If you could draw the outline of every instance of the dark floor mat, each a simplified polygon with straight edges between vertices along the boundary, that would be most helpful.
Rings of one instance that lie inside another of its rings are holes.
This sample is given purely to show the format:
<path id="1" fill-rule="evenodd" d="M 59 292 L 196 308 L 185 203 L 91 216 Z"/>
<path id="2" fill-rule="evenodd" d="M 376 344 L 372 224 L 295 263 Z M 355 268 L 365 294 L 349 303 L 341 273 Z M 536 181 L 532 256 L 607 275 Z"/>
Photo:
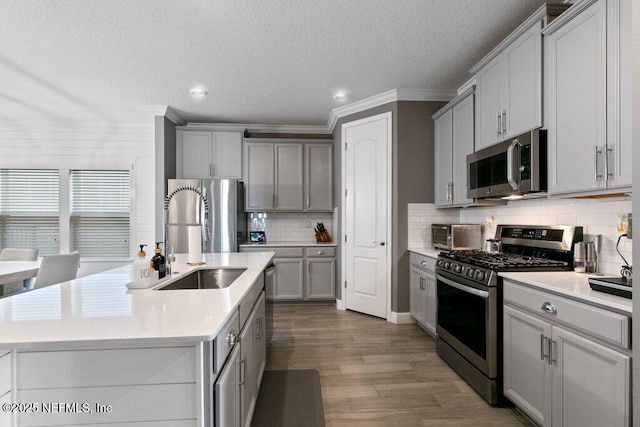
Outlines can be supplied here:
<path id="1" fill-rule="evenodd" d="M 303 427 L 321 427 L 325 425 L 319 372 L 315 370 L 268 370 L 264 373 L 251 425 L 255 427 L 271 426 L 278 427 L 298 426 Z"/>

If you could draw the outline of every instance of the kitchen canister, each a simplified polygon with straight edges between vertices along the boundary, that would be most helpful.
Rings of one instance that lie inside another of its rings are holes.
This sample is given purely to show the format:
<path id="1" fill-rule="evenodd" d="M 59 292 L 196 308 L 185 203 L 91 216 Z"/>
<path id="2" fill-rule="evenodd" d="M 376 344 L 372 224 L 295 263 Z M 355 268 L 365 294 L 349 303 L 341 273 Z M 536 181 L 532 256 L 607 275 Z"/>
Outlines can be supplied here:
<path id="1" fill-rule="evenodd" d="M 574 259 L 573 257 L 574 270 L 575 272 L 584 273 L 586 270 L 586 250 L 584 242 L 579 242 L 574 244 Z"/>

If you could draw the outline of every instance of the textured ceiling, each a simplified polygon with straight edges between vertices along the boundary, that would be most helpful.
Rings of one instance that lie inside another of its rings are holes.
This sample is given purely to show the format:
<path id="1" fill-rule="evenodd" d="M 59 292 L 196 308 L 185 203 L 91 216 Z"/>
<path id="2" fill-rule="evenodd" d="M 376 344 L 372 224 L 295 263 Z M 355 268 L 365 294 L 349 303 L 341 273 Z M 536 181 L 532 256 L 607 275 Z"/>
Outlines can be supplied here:
<path id="1" fill-rule="evenodd" d="M 468 70 L 545 1 L 537 0 L 226 0 L 1 0 L 0 5 L 0 119 L 37 118 L 44 119 L 84 118 L 89 119 L 114 119 L 118 110 L 122 116 L 141 105 L 170 105 L 184 121 L 197 122 L 326 125 L 331 109 L 394 89 L 454 90 L 470 77 Z M 193 85 L 205 88 L 209 95 L 195 100 L 188 92 Z M 331 97 L 338 89 L 348 93 L 348 100 L 339 103 Z"/>

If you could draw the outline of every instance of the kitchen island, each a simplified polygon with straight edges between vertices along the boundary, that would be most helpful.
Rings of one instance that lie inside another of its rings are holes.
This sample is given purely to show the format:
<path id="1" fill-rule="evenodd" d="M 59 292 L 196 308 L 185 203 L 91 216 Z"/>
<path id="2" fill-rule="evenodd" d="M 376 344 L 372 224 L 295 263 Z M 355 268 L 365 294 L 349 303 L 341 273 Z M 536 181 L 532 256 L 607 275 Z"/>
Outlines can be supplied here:
<path id="1" fill-rule="evenodd" d="M 260 306 L 264 312 L 263 272 L 273 257 L 273 252 L 255 253 L 207 254 L 205 266 L 186 265 L 186 255 L 176 255 L 172 276 L 148 289 L 128 289 L 130 265 L 0 300 L 0 402 L 4 405 L 0 415 L 0 425 L 19 426 L 120 424 L 124 426 L 194 426 L 229 425 L 226 421 L 239 421 L 251 416 L 264 364 L 264 316 L 258 315 Z M 156 290 L 199 268 L 247 268 L 228 288 L 220 289 Z"/>

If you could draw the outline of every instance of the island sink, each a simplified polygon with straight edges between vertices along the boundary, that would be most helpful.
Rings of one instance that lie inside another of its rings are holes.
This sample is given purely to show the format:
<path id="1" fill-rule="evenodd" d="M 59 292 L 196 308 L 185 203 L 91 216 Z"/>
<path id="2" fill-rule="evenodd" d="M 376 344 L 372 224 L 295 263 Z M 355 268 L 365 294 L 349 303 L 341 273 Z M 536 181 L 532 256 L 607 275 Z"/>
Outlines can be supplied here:
<path id="1" fill-rule="evenodd" d="M 221 289 L 230 286 L 240 275 L 246 271 L 246 268 L 216 268 L 212 269 L 205 269 L 197 270 L 185 276 L 174 282 L 168 284 L 155 290 L 172 290 L 195 289 Z"/>

